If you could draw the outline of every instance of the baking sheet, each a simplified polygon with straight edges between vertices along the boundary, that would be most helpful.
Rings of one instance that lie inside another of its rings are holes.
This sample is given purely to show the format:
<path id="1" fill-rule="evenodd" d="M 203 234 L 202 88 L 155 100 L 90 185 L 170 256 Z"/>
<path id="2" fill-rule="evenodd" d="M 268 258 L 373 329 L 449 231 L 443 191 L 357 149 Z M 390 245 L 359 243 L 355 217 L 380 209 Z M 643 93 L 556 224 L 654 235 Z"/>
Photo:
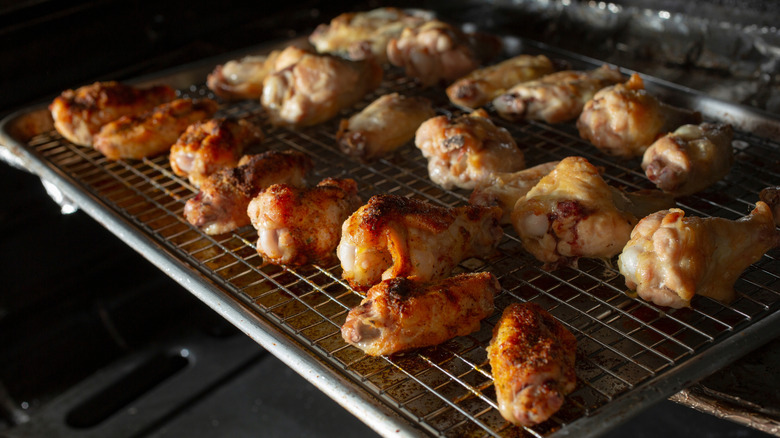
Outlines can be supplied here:
<path id="1" fill-rule="evenodd" d="M 436 346 L 397 356 L 373 358 L 342 342 L 339 330 L 348 310 L 362 299 L 340 279 L 340 266 L 310 266 L 295 270 L 263 265 L 253 246 L 257 234 L 250 226 L 221 236 L 207 236 L 189 225 L 181 214 L 185 202 L 196 193 L 187 181 L 173 175 L 166 156 L 138 161 L 109 161 L 94 150 L 72 145 L 53 131 L 45 105 L 29 107 L 3 120 L 1 143 L 19 164 L 61 189 L 63 194 L 239 328 L 384 436 L 594 436 L 628 419 L 631 414 L 674 393 L 780 334 L 777 309 L 780 301 L 780 263 L 775 249 L 747 270 L 737 284 L 738 298 L 728 306 L 697 296 L 691 309 L 662 309 L 626 295 L 623 279 L 613 267 L 596 260 L 581 260 L 578 268 L 546 272 L 521 246 L 514 231 L 509 226 L 497 252 L 486 259 L 466 259 L 455 272 L 488 270 L 497 275 L 503 287 L 494 315 L 484 321 L 480 331 Z M 513 300 L 538 302 L 561 321 L 578 337 L 577 386 L 560 411 L 546 423 L 526 430 L 506 424 L 497 411 L 485 348 L 502 309 Z M 777 130 L 777 121 L 757 111 L 720 102 L 648 77 L 649 89 L 704 113 L 707 120 L 724 120 L 737 124 L 735 165 L 724 181 L 696 196 L 681 198 L 677 204 L 689 214 L 738 218 L 750 211 L 761 188 L 779 182 L 780 145 L 761 136 Z M 425 158 L 410 143 L 390 157 L 365 165 L 343 156 L 336 145 L 338 118 L 318 126 L 297 130 L 263 125 L 267 138 L 262 148 L 295 149 L 310 154 L 315 161 L 314 182 L 324 177 L 353 177 L 359 182 L 362 199 L 384 192 L 416 197 L 444 206 L 463 205 L 469 192 L 443 190 L 428 181 Z M 635 160 L 622 162 L 603 154 L 578 137 L 573 124 L 551 125 L 533 122 L 509 123 L 493 118 L 512 133 L 530 165 L 577 154 L 604 168 L 609 183 L 631 189 L 652 188 Z M 381 95 L 392 91 L 429 96 L 441 114 L 457 114 L 440 88 L 422 89 L 395 70 L 389 70 L 381 87 L 341 116 L 347 117 Z M 177 87 L 185 97 L 213 96 L 204 85 L 206 72 L 227 58 L 208 60 L 155 78 Z M 564 57 L 581 69 L 600 64 L 544 45 L 516 40 L 513 47 L 519 51 Z M 264 117 L 257 101 L 223 103 L 218 115 Z"/>

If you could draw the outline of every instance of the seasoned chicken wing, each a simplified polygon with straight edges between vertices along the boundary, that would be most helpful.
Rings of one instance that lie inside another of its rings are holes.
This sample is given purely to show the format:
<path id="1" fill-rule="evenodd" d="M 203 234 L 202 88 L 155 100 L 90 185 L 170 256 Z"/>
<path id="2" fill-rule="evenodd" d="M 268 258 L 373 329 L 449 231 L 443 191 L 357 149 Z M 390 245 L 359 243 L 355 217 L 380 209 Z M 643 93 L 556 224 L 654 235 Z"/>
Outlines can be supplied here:
<path id="1" fill-rule="evenodd" d="M 501 290 L 498 281 L 490 272 L 462 274 L 427 284 L 418 280 L 399 277 L 387 279 L 372 287 L 363 301 L 349 312 L 341 331 L 344 340 L 373 356 L 387 355 L 416 348 L 437 345 L 457 336 L 463 336 L 479 330 L 481 320 L 491 315 L 494 309 L 494 296 Z"/>
<path id="2" fill-rule="evenodd" d="M 623 77 L 619 71 L 604 64 L 600 68 L 590 71 L 563 71 L 550 74 L 539 79 L 518 84 L 493 100 L 493 105 L 500 116 L 508 120 L 540 120 L 550 123 L 562 123 L 577 118 L 582 111 L 585 104 L 602 88 L 622 81 Z"/>
<path id="3" fill-rule="evenodd" d="M 701 123 L 701 117 L 699 113 L 675 107 L 665 104 L 646 92 L 643 81 L 639 75 L 633 74 L 628 82 L 607 87 L 595 94 L 591 100 L 587 102 L 577 122 L 577 127 L 582 138 L 588 140 L 596 147 L 608 154 L 626 158 L 640 156 L 659 136 L 667 133 L 684 124 Z"/>
<path id="4" fill-rule="evenodd" d="M 727 175 L 734 161 L 732 144 L 733 132 L 732 125 L 703 123 L 699 125 L 683 125 L 674 132 L 666 135 L 657 140 L 645 151 L 641 165 L 647 176 L 659 189 L 677 196 L 689 195 L 700 191 L 718 181 Z"/>
<path id="5" fill-rule="evenodd" d="M 494 173 L 516 171 L 525 167 L 524 154 L 518 147 L 511 135 L 506 129 L 495 125 L 482 108 L 469 114 L 454 118 L 443 115 L 432 118 L 423 123 L 418 129 L 415 136 L 415 144 L 428 160 L 429 177 L 435 183 L 447 189 L 455 186 L 466 189 L 473 189 L 480 181 L 491 178 Z"/>
<path id="6" fill-rule="evenodd" d="M 247 211 L 249 202 L 263 189 L 274 184 L 288 184 L 303 187 L 305 175 L 314 167 L 311 159 L 303 153 L 292 151 L 279 152 L 269 151 L 261 154 L 244 156 L 239 162 L 238 167 L 221 169 L 207 178 L 200 187 L 200 192 L 194 197 L 188 200 L 184 208 L 184 215 L 190 223 L 211 235 L 225 233 L 249 224 L 250 220 Z"/>
<path id="7" fill-rule="evenodd" d="M 576 388 L 575 362 L 576 356 L 576 337 L 557 320 L 540 306 L 534 303 L 512 303 L 504 311 L 498 323 L 494 328 L 492 340 L 487 348 L 500 413 L 508 421 L 519 426 L 532 426 L 548 419 L 563 406 L 565 396 Z"/>
<path id="8" fill-rule="evenodd" d="M 776 186 L 772 187 L 768 187 L 764 189 L 760 192 L 760 200 L 764 202 L 769 206 L 772 211 L 775 221 L 776 225 L 780 226 L 780 186 Z"/>
<path id="9" fill-rule="evenodd" d="M 382 69 L 375 60 L 351 61 L 333 56 L 305 53 L 295 62 L 270 74 L 264 79 L 261 103 L 268 113 L 271 121 L 278 125 L 308 126 L 318 124 L 335 116 L 339 111 L 356 103 L 367 93 L 378 87 L 382 78 Z"/>
<path id="10" fill-rule="evenodd" d="M 413 138 L 418 127 L 426 120 L 436 115 L 430 100 L 418 96 L 410 97 L 393 93 L 382 96 L 370 104 L 360 112 L 354 115 L 347 120 L 342 120 L 337 136 L 341 150 L 346 154 L 360 159 L 367 162 L 396 150 Z"/>
<path id="11" fill-rule="evenodd" d="M 309 37 L 309 40 L 319 53 L 333 53 L 355 61 L 373 57 L 381 64 L 387 63 L 387 45 L 391 39 L 400 36 L 404 28 L 416 28 L 432 18 L 431 14 L 421 13 L 408 13 L 400 9 L 392 7 L 384 7 L 364 12 L 354 12 L 344 13 L 332 19 L 330 23 L 319 25 Z"/>
<path id="12" fill-rule="evenodd" d="M 521 199 L 516 204 L 512 213 L 512 224 L 522 241 L 524 248 L 545 264 L 545 268 L 553 268 L 559 265 L 575 267 L 578 257 L 609 258 L 618 254 L 629 238 L 631 231 L 637 220 L 633 214 L 618 209 L 615 204 L 613 192 L 600 175 L 598 169 L 582 157 L 567 157 L 562 161 Z"/>
<path id="13" fill-rule="evenodd" d="M 366 205 L 362 206 L 343 223 L 341 240 L 336 251 L 343 269 L 343 276 L 353 288 L 365 290 L 384 279 L 396 277 L 416 277 L 422 281 L 432 281 L 446 277 L 459 262 L 469 257 L 487 256 L 495 250 L 503 234 L 499 221 L 501 210 L 497 207 L 484 207 L 468 206 L 449 208 L 436 206 L 424 201 L 393 195 L 378 195 L 371 198 Z"/>
<path id="14" fill-rule="evenodd" d="M 776 229 L 771 207 L 760 200 L 750 215 L 735 221 L 719 218 L 686 217 L 681 209 L 671 209 L 657 212 L 641 220 L 632 232 L 630 241 L 625 245 L 618 261 L 620 271 L 625 277 L 627 287 L 636 291 L 641 298 L 661 306 L 680 308 L 689 306 L 692 298 L 697 294 L 728 303 L 734 299 L 734 283 L 748 266 L 757 261 L 770 249 L 780 246 L 780 234 Z"/>
<path id="15" fill-rule="evenodd" d="M 511 215 L 514 207 L 518 200 L 526 195 L 538 182 L 558 165 L 558 161 L 544 163 L 521 171 L 509 173 L 495 173 L 488 179 L 481 180 L 476 186 L 469 199 L 469 204 L 481 206 L 491 206 L 495 205 L 501 208 L 503 212 L 501 224 L 511 224 Z"/>
<path id="16" fill-rule="evenodd" d="M 259 143 L 263 140 L 263 133 L 259 127 L 245 119 L 236 120 L 221 118 L 198 121 L 188 127 L 171 148 L 170 157 L 171 168 L 176 175 L 187 176 L 189 180 L 194 186 L 199 187 L 205 178 L 222 168 L 229 167 L 235 167 L 246 148 Z"/>
<path id="17" fill-rule="evenodd" d="M 254 227 L 258 232 L 257 250 L 266 262 L 277 264 L 298 266 L 310 263 L 327 263 L 335 260 L 335 250 L 340 240 L 341 224 L 360 206 L 361 201 L 357 194 L 357 183 L 351 179 L 341 179 L 327 178 L 312 188 L 302 188 L 287 184 L 274 184 L 260 192 L 248 205 L 248 214 Z"/>
<path id="18" fill-rule="evenodd" d="M 450 81 L 460 78 L 475 69 L 484 62 L 496 56 L 502 48 L 500 39 L 488 35 L 476 33 L 468 34 L 449 24 L 438 20 L 430 20 L 417 27 L 406 27 L 398 38 L 391 39 L 387 47 L 387 57 L 393 65 L 404 68 L 406 76 L 416 78 L 425 86 L 434 85 L 443 80 Z"/>
<path id="19" fill-rule="evenodd" d="M 97 82 L 74 90 L 70 89 L 65 91 L 52 102 L 49 107 L 53 117 L 55 129 L 65 138 L 75 144 L 85 146 L 92 146 L 94 136 L 102 126 L 123 116 L 143 113 L 158 105 L 176 99 L 176 91 L 165 84 L 142 89 L 112 81 L 110 82 Z"/>
<path id="20" fill-rule="evenodd" d="M 519 55 L 497 64 L 475 70 L 451 84 L 446 90 L 447 95 L 452 103 L 463 107 L 476 109 L 487 104 L 510 88 L 521 83 L 540 78 L 555 71 L 554 65 L 546 56 Z"/>
<path id="21" fill-rule="evenodd" d="M 179 99 L 160 105 L 148 112 L 137 116 L 124 116 L 103 126 L 99 132 L 94 136 L 94 148 L 110 159 L 114 160 L 123 159 L 139 159 L 163 153 L 168 151 L 190 124 L 213 116 L 218 108 L 218 104 L 210 99 L 193 100 L 189 99 Z"/>

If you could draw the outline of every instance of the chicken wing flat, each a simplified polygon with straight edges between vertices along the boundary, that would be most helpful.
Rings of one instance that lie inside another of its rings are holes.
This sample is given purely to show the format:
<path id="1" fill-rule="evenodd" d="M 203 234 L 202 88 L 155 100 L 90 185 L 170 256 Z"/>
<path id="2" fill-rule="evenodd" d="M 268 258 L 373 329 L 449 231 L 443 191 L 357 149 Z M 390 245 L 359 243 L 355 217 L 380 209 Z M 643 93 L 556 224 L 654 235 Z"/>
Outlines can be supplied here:
<path id="1" fill-rule="evenodd" d="M 74 144 L 85 146 L 92 146 L 94 136 L 102 126 L 123 116 L 143 113 L 158 105 L 176 99 L 176 93 L 174 89 L 164 84 L 142 89 L 112 81 L 110 82 L 97 82 L 74 90 L 70 89 L 65 91 L 52 102 L 49 107 L 54 121 L 54 127 L 61 135 Z"/>
<path id="2" fill-rule="evenodd" d="M 697 124 L 702 121 L 699 113 L 671 106 L 663 103 L 645 91 L 643 81 L 639 75 L 633 74 L 628 82 L 607 87 L 595 94 L 591 100 L 587 102 L 577 122 L 577 127 L 582 138 L 589 141 L 598 148 L 608 154 L 625 158 L 640 156 L 659 136 L 667 133 L 684 124 Z"/>
<path id="3" fill-rule="evenodd" d="M 469 204 L 481 206 L 499 206 L 503 212 L 501 224 L 511 224 L 511 215 L 514 207 L 518 200 L 524 197 L 542 178 L 548 174 L 559 164 L 558 160 L 538 165 L 521 171 L 509 173 L 495 173 L 488 179 L 481 180 L 476 186 L 469 199 Z"/>
<path id="4" fill-rule="evenodd" d="M 525 168 L 524 155 L 509 132 L 504 128 L 496 126 L 482 108 L 469 114 L 454 118 L 443 115 L 432 118 L 424 122 L 418 129 L 415 136 L 415 144 L 428 161 L 429 178 L 435 183 L 447 189 L 455 186 L 465 189 L 472 189 L 482 180 L 490 179 L 494 173 L 516 171 Z"/>
<path id="5" fill-rule="evenodd" d="M 508 421 L 519 426 L 532 426 L 548 419 L 563 405 L 565 395 L 571 393 L 576 387 L 575 361 L 576 357 L 576 337 L 558 321 L 540 306 L 534 303 L 513 303 L 505 309 L 498 323 L 494 328 L 492 340 L 487 348 L 500 413 Z"/>
<path id="6" fill-rule="evenodd" d="M 559 123 L 569 121 L 578 117 L 582 111 L 585 104 L 602 88 L 623 81 L 623 77 L 619 71 L 606 65 L 597 69 L 585 72 L 568 70 L 550 74 L 540 79 L 522 83 L 514 86 L 505 93 L 493 99 L 493 105 L 500 116 L 508 120 L 540 120 L 550 123 Z"/>
<path id="7" fill-rule="evenodd" d="M 211 235 L 225 233 L 251 223 L 247 210 L 250 201 L 265 188 L 274 184 L 288 184 L 303 187 L 305 175 L 314 167 L 311 159 L 305 154 L 294 151 L 269 151 L 261 154 L 244 156 L 239 162 L 238 167 L 221 169 L 204 180 L 199 193 L 188 201 L 184 208 L 184 215 L 191 224 L 202 229 L 206 233 Z"/>
<path id="8" fill-rule="evenodd" d="M 199 187 L 206 178 L 221 168 L 235 167 L 246 149 L 255 144 L 259 144 L 263 139 L 263 134 L 260 128 L 248 120 L 243 119 L 237 120 L 221 118 L 198 121 L 188 127 L 171 148 L 170 155 L 170 161 L 171 167 L 175 174 L 181 176 L 186 176 L 194 186 Z"/>
<path id="9" fill-rule="evenodd" d="M 661 306 L 677 308 L 688 307 L 692 298 L 697 294 L 728 303 L 734 299 L 734 284 L 744 270 L 763 256 L 767 251 L 780 245 L 780 234 L 776 229 L 771 207 L 760 200 L 749 216 L 733 221 L 721 218 L 686 217 L 681 209 L 671 209 L 657 212 L 641 220 L 634 229 L 618 260 L 619 270 L 625 277 L 627 287 L 636 291 L 641 298 Z"/>
<path id="10" fill-rule="evenodd" d="M 503 234 L 499 221 L 501 210 L 497 207 L 466 206 L 450 208 L 436 206 L 424 201 L 393 195 L 376 195 L 343 222 L 341 240 L 336 251 L 343 269 L 343 276 L 354 289 L 365 290 L 385 279 L 396 277 L 416 277 L 421 281 L 434 281 L 448 276 L 458 263 L 469 257 L 487 256 L 495 250 Z"/>
<path id="11" fill-rule="evenodd" d="M 452 81 L 465 75 L 477 68 L 484 62 L 494 57 L 500 52 L 502 45 L 499 38 L 483 34 L 468 34 L 449 24 L 438 20 L 429 20 L 419 27 L 406 27 L 398 38 L 391 39 L 387 47 L 387 57 L 393 65 L 404 68 L 408 77 L 416 78 L 425 86 L 435 85 L 442 81 Z"/>
<path id="12" fill-rule="evenodd" d="M 335 260 L 335 251 L 340 239 L 341 224 L 362 204 L 357 194 L 357 183 L 351 179 L 341 179 L 327 178 L 312 188 L 302 188 L 287 184 L 274 184 L 259 193 L 248 205 L 248 214 L 254 227 L 258 232 L 257 250 L 266 262 L 277 264 L 299 266 L 311 263 L 328 263 Z"/>
<path id="13" fill-rule="evenodd" d="M 382 64 L 387 63 L 387 46 L 390 40 L 399 36 L 405 28 L 413 28 L 418 27 L 432 18 L 431 14 L 422 13 L 408 13 L 400 9 L 392 7 L 383 7 L 365 12 L 356 12 L 344 13 L 332 19 L 330 24 L 320 24 L 308 38 L 311 43 L 319 53 L 332 53 L 353 60 L 360 60 L 372 57 Z"/>
<path id="14" fill-rule="evenodd" d="M 378 87 L 382 79 L 383 70 L 375 60 L 351 61 L 329 55 L 321 55 L 305 53 L 295 62 L 270 74 L 264 79 L 261 103 L 268 113 L 272 123 L 279 125 L 306 126 L 318 124 L 335 116 L 339 111 L 356 103 L 367 93 Z"/>
<path id="15" fill-rule="evenodd" d="M 452 103 L 463 107 L 476 109 L 489 103 L 496 97 L 502 94 L 508 89 L 518 84 L 540 78 L 555 71 L 554 64 L 545 56 L 519 55 L 500 63 L 476 70 L 457 80 L 446 89 L 446 93 Z"/>
<path id="16" fill-rule="evenodd" d="M 430 283 L 399 277 L 384 280 L 370 289 L 362 303 L 350 311 L 341 330 L 343 339 L 372 356 L 387 355 L 416 348 L 437 345 L 457 336 L 463 336 L 479 330 L 481 320 L 491 315 L 494 309 L 494 297 L 500 290 L 499 282 L 490 272 L 462 274 Z"/>
<path id="17" fill-rule="evenodd" d="M 699 125 L 683 125 L 674 132 L 666 135 L 657 140 L 645 151 L 641 165 L 647 176 L 659 189 L 677 196 L 689 195 L 700 191 L 720 180 L 728 174 L 734 161 L 732 144 L 733 132 L 732 125 L 703 123 Z"/>
<path id="18" fill-rule="evenodd" d="M 549 268 L 560 266 L 576 266 L 578 257 L 609 258 L 618 254 L 629 238 L 632 229 L 638 220 L 631 213 L 617 209 L 613 197 L 613 192 L 600 175 L 598 169 L 582 157 L 568 157 L 563 160 L 521 199 L 516 204 L 512 213 L 512 224 L 521 239 L 523 247 Z"/>
<path id="19" fill-rule="evenodd" d="M 393 93 L 382 96 L 370 104 L 360 112 L 354 115 L 347 120 L 342 120 L 337 136 L 341 150 L 346 154 L 367 162 L 394 151 L 405 144 L 413 138 L 418 127 L 426 120 L 436 115 L 430 100 L 420 96 L 409 97 Z"/>
<path id="20" fill-rule="evenodd" d="M 173 101 L 157 106 L 150 111 L 140 115 L 132 116 L 124 116 L 103 126 L 94 137 L 94 148 L 111 160 L 126 159 L 139 159 L 160 154 L 168 151 L 190 124 L 213 116 L 218 108 L 218 104 L 210 99 L 193 100 L 189 99 L 177 99 Z"/>

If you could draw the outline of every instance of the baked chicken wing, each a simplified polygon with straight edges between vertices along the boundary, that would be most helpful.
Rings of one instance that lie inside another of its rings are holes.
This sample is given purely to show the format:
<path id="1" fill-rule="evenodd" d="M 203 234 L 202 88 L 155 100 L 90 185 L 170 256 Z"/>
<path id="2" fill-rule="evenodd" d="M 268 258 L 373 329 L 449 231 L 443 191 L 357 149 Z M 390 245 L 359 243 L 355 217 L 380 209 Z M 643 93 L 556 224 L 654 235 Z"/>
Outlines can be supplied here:
<path id="1" fill-rule="evenodd" d="M 452 103 L 463 107 L 476 109 L 489 103 L 496 97 L 502 94 L 508 89 L 518 84 L 539 78 L 555 71 L 554 64 L 545 56 L 519 55 L 500 63 L 476 70 L 457 80 L 446 89 L 446 93 Z"/>
<path id="2" fill-rule="evenodd" d="M 382 78 L 382 69 L 378 63 L 372 59 L 361 61 L 350 61 L 334 56 L 305 53 L 295 62 L 283 68 L 275 70 L 264 79 L 261 103 L 268 113 L 272 123 L 279 125 L 306 126 L 318 124 L 335 116 L 339 111 L 356 103 L 367 93 L 378 87 Z"/>
<path id="3" fill-rule="evenodd" d="M 570 70 L 553 73 L 539 79 L 518 84 L 493 100 L 493 105 L 500 116 L 508 120 L 540 120 L 550 123 L 559 123 L 573 120 L 579 116 L 587 102 L 602 88 L 623 81 L 623 77 L 619 71 L 608 66 L 604 65 L 597 69 L 589 71 L 574 71 Z"/>
<path id="4" fill-rule="evenodd" d="M 659 136 L 667 133 L 684 124 L 697 124 L 702 121 L 699 113 L 665 104 L 645 91 L 643 81 L 639 75 L 633 73 L 628 82 L 614 85 L 601 90 L 585 105 L 577 122 L 577 127 L 582 138 L 589 141 L 598 148 L 608 154 L 626 158 L 641 156 L 644 152 Z"/>
<path id="5" fill-rule="evenodd" d="M 631 231 L 638 219 L 629 212 L 619 210 L 615 204 L 613 191 L 602 178 L 597 168 L 582 157 L 567 157 L 562 161 L 521 199 L 515 205 L 511 217 L 513 226 L 521 239 L 524 248 L 551 269 L 559 265 L 575 267 L 578 257 L 609 258 L 618 254 L 629 238 Z"/>
<path id="6" fill-rule="evenodd" d="M 747 267 L 761 258 L 767 251 L 780 245 L 780 234 L 776 229 L 771 207 L 760 200 L 748 216 L 735 221 L 719 218 L 686 217 L 681 209 L 671 209 L 657 212 L 641 220 L 634 229 L 618 260 L 619 270 L 625 277 L 627 287 L 636 291 L 639 297 L 658 305 L 676 308 L 688 307 L 692 298 L 697 294 L 728 303 L 735 297 L 734 284 Z"/>
<path id="7" fill-rule="evenodd" d="M 367 162 L 398 149 L 413 138 L 418 127 L 426 120 L 436 115 L 430 100 L 418 96 L 410 97 L 392 93 L 380 97 L 358 113 L 346 120 L 342 120 L 337 136 L 341 150 L 346 154 Z"/>
<path id="8" fill-rule="evenodd" d="M 124 116 L 103 126 L 94 137 L 94 148 L 111 160 L 126 159 L 139 159 L 160 154 L 168 151 L 190 124 L 213 116 L 218 108 L 218 104 L 210 99 L 193 100 L 189 99 L 177 99 L 171 102 L 160 105 L 143 114 L 134 116 Z"/>
<path id="9" fill-rule="evenodd" d="M 432 18 L 430 14 L 420 13 L 408 13 L 400 9 L 392 7 L 384 7 L 364 12 L 354 12 L 344 13 L 332 19 L 330 24 L 320 24 L 308 38 L 311 43 L 319 53 L 332 53 L 353 60 L 361 60 L 372 56 L 381 64 L 387 63 L 387 45 L 391 39 L 400 36 L 404 28 L 415 28 Z"/>
<path id="10" fill-rule="evenodd" d="M 200 187 L 200 192 L 194 197 L 188 200 L 184 208 L 184 215 L 191 224 L 202 229 L 206 233 L 211 235 L 225 233 L 250 224 L 250 219 L 247 212 L 249 202 L 263 189 L 274 184 L 288 184 L 303 187 L 305 175 L 314 167 L 311 159 L 303 153 L 292 151 L 279 152 L 269 151 L 261 154 L 244 156 L 239 162 L 238 167 L 221 169 L 207 178 Z"/>
<path id="11" fill-rule="evenodd" d="M 194 186 L 199 187 L 205 178 L 222 168 L 235 167 L 246 149 L 255 144 L 259 144 L 263 139 L 263 134 L 259 127 L 245 119 L 236 120 L 221 118 L 199 121 L 190 125 L 171 148 L 170 157 L 171 168 L 176 175 L 187 177 Z"/>
<path id="12" fill-rule="evenodd" d="M 49 107 L 54 121 L 54 127 L 63 137 L 75 144 L 85 146 L 92 146 L 94 136 L 102 126 L 123 116 L 143 113 L 161 104 L 176 99 L 176 92 L 170 86 L 159 85 L 143 89 L 111 81 L 109 82 L 98 82 L 72 90 L 66 90 L 51 103 Z"/>
<path id="13" fill-rule="evenodd" d="M 493 337 L 487 349 L 500 413 L 508 421 L 519 426 L 532 426 L 548 419 L 563 405 L 565 395 L 571 393 L 576 387 L 575 361 L 576 357 L 576 337 L 558 321 L 540 306 L 534 303 L 513 303 L 505 309 L 498 323 L 494 328 Z"/>
<path id="14" fill-rule="evenodd" d="M 469 257 L 487 256 L 495 250 L 503 234 L 499 221 L 501 213 L 499 207 L 486 207 L 466 206 L 450 208 L 436 206 L 424 201 L 395 195 L 376 195 L 343 222 L 341 240 L 336 251 L 343 269 L 343 276 L 353 288 L 364 290 L 386 279 L 396 277 L 416 277 L 421 281 L 434 281 L 448 276 L 458 263 Z"/>
<path id="15" fill-rule="evenodd" d="M 495 205 L 501 208 L 503 212 L 501 224 L 511 224 L 511 215 L 514 207 L 518 200 L 524 197 L 538 182 L 558 165 L 558 161 L 541 164 L 521 171 L 509 173 L 495 173 L 490 178 L 481 180 L 476 186 L 469 199 L 469 204 L 481 206 L 491 206 Z"/>
<path id="16" fill-rule="evenodd" d="M 718 181 L 727 175 L 734 161 L 732 145 L 733 133 L 732 125 L 703 123 L 699 125 L 683 125 L 674 132 L 666 135 L 657 140 L 645 151 L 641 165 L 647 176 L 659 189 L 677 196 L 689 195 L 700 191 Z"/>
<path id="17" fill-rule="evenodd" d="M 404 68 L 408 77 L 416 78 L 425 86 L 435 85 L 441 81 L 453 81 L 476 69 L 479 65 L 497 55 L 501 49 L 501 42 L 498 38 L 483 34 L 468 34 L 449 24 L 438 20 L 429 20 L 419 27 L 406 27 L 398 38 L 391 39 L 387 47 L 387 57 L 393 65 Z"/>
<path id="18" fill-rule="evenodd" d="M 310 263 L 327 263 L 335 260 L 335 251 L 340 239 L 341 224 L 360 206 L 361 201 L 357 194 L 357 183 L 351 179 L 341 179 L 327 178 L 312 188 L 303 188 L 287 184 L 274 184 L 260 192 L 248 205 L 248 214 L 254 227 L 258 232 L 257 250 L 266 262 L 277 264 L 298 266 Z"/>
<path id="19" fill-rule="evenodd" d="M 524 154 L 518 147 L 510 133 L 505 129 L 494 124 L 482 108 L 469 114 L 454 118 L 443 115 L 432 118 L 424 122 L 418 129 L 415 136 L 415 144 L 428 160 L 429 177 L 435 183 L 450 190 L 453 186 L 465 189 L 473 189 L 480 181 L 491 178 L 494 173 L 516 171 L 525 167 Z"/>
<path id="20" fill-rule="evenodd" d="M 479 330 L 481 320 L 491 315 L 494 309 L 494 296 L 501 290 L 498 281 L 490 272 L 462 274 L 427 284 L 418 280 L 399 277 L 387 279 L 372 287 L 363 301 L 349 312 L 341 331 L 344 340 L 373 356 L 387 355 L 416 348 L 437 345 L 457 336 L 463 336 Z"/>
<path id="21" fill-rule="evenodd" d="M 776 186 L 772 187 L 768 187 L 764 189 L 760 192 L 760 200 L 764 202 L 769 206 L 772 211 L 775 221 L 776 225 L 780 226 L 780 186 Z"/>

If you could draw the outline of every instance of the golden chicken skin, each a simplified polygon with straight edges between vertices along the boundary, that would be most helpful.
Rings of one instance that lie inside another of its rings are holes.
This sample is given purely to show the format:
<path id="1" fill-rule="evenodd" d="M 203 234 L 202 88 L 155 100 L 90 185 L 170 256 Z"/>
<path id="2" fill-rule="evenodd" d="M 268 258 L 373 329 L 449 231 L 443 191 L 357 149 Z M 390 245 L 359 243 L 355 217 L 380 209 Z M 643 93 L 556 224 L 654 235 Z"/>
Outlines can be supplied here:
<path id="1" fill-rule="evenodd" d="M 168 152 L 173 145 L 190 124 L 213 116 L 218 108 L 218 104 L 210 99 L 193 100 L 189 99 L 177 99 L 171 102 L 160 105 L 148 112 L 137 116 L 124 116 L 103 126 L 98 134 L 94 135 L 94 148 L 111 160 L 128 159 L 140 159 Z"/>
<path id="2" fill-rule="evenodd" d="M 197 195 L 187 201 L 183 213 L 188 222 L 211 235 L 225 233 L 250 224 L 251 221 L 247 209 L 250 202 L 263 189 L 274 184 L 289 184 L 303 187 L 305 175 L 314 167 L 310 157 L 300 152 L 290 150 L 281 152 L 277 151 L 269 151 L 261 154 L 244 156 L 239 162 L 238 167 L 221 169 L 204 180 Z"/>
<path id="3" fill-rule="evenodd" d="M 500 291 L 500 284 L 493 274 L 486 272 L 467 273 L 428 283 L 414 279 L 399 277 L 387 279 L 372 287 L 359 305 L 350 311 L 341 330 L 343 339 L 371 356 L 388 355 L 417 348 L 437 345 L 457 336 L 463 336 L 479 330 L 481 320 L 491 315 L 494 309 L 494 298 Z"/>
<path id="4" fill-rule="evenodd" d="M 637 292 L 638 296 L 657 305 L 675 308 L 689 307 L 694 295 L 706 296 L 728 304 L 735 297 L 734 284 L 745 269 L 757 261 L 770 249 L 780 246 L 780 234 L 777 230 L 771 207 L 760 200 L 749 215 L 736 221 L 720 218 L 685 217 L 685 213 L 679 209 L 662 210 L 643 219 L 635 227 L 618 260 L 619 270 L 625 278 L 627 287 Z"/>
<path id="5" fill-rule="evenodd" d="M 247 211 L 253 226 L 258 232 L 257 250 L 266 262 L 283 265 L 299 266 L 311 263 L 329 263 L 335 260 L 335 250 L 339 242 L 342 223 L 362 204 L 357 192 L 357 183 L 351 179 L 326 178 L 313 188 L 302 188 L 287 184 L 274 184 L 260 192 L 249 204 Z"/>
<path id="6" fill-rule="evenodd" d="M 141 114 L 161 104 L 171 101 L 177 97 L 174 89 L 165 85 L 158 85 L 147 88 L 138 88 L 113 81 L 107 82 L 98 82 L 75 89 L 66 90 L 52 102 L 49 106 L 54 122 L 55 129 L 65 138 L 72 143 L 83 146 L 93 146 L 93 136 L 99 132 L 102 126 L 123 116 Z"/>
<path id="7" fill-rule="evenodd" d="M 341 240 L 337 249 L 344 277 L 354 289 L 365 290 L 385 279 L 396 277 L 416 277 L 422 281 L 433 281 L 447 277 L 456 265 L 466 258 L 486 256 L 494 251 L 503 235 L 503 231 L 499 223 L 501 212 L 498 207 L 463 206 L 450 208 L 437 206 L 425 201 L 394 195 L 375 195 L 343 223 Z"/>
<path id="8" fill-rule="evenodd" d="M 259 144 L 263 139 L 263 134 L 260 128 L 253 123 L 245 119 L 238 120 L 221 118 L 201 120 L 190 125 L 171 148 L 170 155 L 170 163 L 173 171 L 177 176 L 187 177 L 194 186 L 199 187 L 206 178 L 220 169 L 228 167 L 235 167 L 246 149 L 253 145 Z"/>
<path id="9" fill-rule="evenodd" d="M 565 396 L 576 388 L 575 362 L 577 341 L 573 334 L 539 305 L 528 302 L 510 304 L 504 311 L 498 323 L 494 328 L 493 335 L 487 350 L 495 387 L 499 411 L 506 420 L 517 426 L 531 426 L 544 422 L 563 406 Z"/>

